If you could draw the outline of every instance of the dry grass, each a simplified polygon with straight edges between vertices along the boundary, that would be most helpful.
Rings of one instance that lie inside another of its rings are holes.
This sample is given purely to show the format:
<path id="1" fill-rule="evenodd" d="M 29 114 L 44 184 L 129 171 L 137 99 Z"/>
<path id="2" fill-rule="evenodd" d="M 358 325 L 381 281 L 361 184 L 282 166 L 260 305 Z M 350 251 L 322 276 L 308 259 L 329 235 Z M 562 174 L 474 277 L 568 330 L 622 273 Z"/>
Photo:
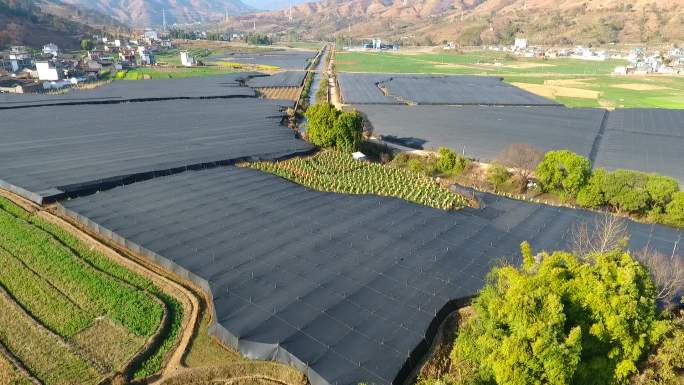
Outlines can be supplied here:
<path id="1" fill-rule="evenodd" d="M 71 342 L 78 352 L 97 364 L 98 368 L 101 372 L 110 372 L 122 369 L 124 366 L 144 343 L 144 339 L 136 336 L 124 327 L 106 318 L 98 318 L 91 326 L 75 335 L 71 340 Z"/>
<path id="2" fill-rule="evenodd" d="M 204 311 L 197 333 L 188 349 L 184 362 L 187 369 L 182 370 L 179 374 L 164 381 L 161 385 L 270 385 L 275 384 L 304 385 L 308 382 L 303 374 L 294 368 L 274 362 L 246 360 L 234 350 L 225 346 L 212 337 L 208 335 L 209 315 Z"/>
<path id="3" fill-rule="evenodd" d="M 245 361 L 217 367 L 189 369 L 172 378 L 165 380 L 161 385 L 189 385 L 232 384 L 236 383 L 247 384 L 263 383 L 270 384 L 275 383 L 279 384 L 298 385 L 305 385 L 307 382 L 306 377 L 300 372 L 293 368 L 272 362 L 250 361 Z"/>
<path id="4" fill-rule="evenodd" d="M 450 359 L 450 355 L 458 330 L 468 318 L 472 316 L 473 308 L 469 306 L 460 309 L 447 317 L 440 327 L 432 350 L 428 358 L 419 371 L 418 377 L 423 379 L 434 378 L 440 378 L 449 372 L 451 364 Z"/>
<path id="5" fill-rule="evenodd" d="M 267 88 L 256 88 L 255 90 L 263 96 L 268 99 L 272 99 L 291 100 L 296 101 L 299 97 L 301 89 L 300 87 L 269 87 Z"/>
<path id="6" fill-rule="evenodd" d="M 601 92 L 592 90 L 559 86 L 547 84 L 541 85 L 542 84 L 520 83 L 511 83 L 515 86 L 525 90 L 547 98 L 564 97 L 574 98 L 591 99 L 595 100 L 599 98 Z"/>
<path id="7" fill-rule="evenodd" d="M 638 83 L 627 83 L 623 84 L 616 84 L 611 87 L 617 88 L 638 91 L 651 91 L 666 90 L 669 88 L 660 86 L 648 84 Z"/>
<path id="8" fill-rule="evenodd" d="M 1 353 L 0 355 L 0 385 L 32 385 L 32 383 L 29 379 L 25 377 L 14 367 L 10 361 L 5 358 Z"/>
<path id="9" fill-rule="evenodd" d="M 86 361 L 74 353 L 60 338 L 43 328 L 31 318 L 15 303 L 11 300 L 3 290 L 0 296 L 0 341 L 38 378 L 46 385 L 64 385 L 97 384 L 102 376 L 95 371 Z"/>
<path id="10" fill-rule="evenodd" d="M 192 341 L 185 356 L 184 363 L 187 367 L 194 368 L 223 365 L 244 360 L 236 351 L 225 347 L 208 334 L 208 317 L 205 310 L 203 315 L 195 337 Z"/>

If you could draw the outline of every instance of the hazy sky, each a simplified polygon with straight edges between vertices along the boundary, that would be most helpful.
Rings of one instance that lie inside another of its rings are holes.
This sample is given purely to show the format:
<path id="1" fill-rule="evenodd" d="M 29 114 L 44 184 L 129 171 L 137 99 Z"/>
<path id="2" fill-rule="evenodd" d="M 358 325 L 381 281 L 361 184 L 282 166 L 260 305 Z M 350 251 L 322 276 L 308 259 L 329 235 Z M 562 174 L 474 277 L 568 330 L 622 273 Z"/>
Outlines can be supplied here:
<path id="1" fill-rule="evenodd" d="M 243 2 L 247 4 L 256 8 L 267 10 L 274 10 L 288 7 L 291 3 L 295 5 L 301 3 L 315 1 L 313 0 L 243 0 Z"/>

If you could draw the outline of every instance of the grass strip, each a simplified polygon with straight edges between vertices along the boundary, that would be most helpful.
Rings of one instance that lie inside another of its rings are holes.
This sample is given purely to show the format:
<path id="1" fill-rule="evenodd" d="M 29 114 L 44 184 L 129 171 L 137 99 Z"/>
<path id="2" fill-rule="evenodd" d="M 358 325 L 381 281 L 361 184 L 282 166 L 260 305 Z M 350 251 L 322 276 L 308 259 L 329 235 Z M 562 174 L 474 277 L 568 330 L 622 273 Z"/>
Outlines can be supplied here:
<path id="1" fill-rule="evenodd" d="M 68 349 L 66 345 L 56 336 L 43 329 L 9 298 L 3 290 L 0 294 L 0 340 L 33 374 L 47 385 L 61 385 L 94 384 L 100 382 L 99 374 L 83 360 Z"/>
<path id="2" fill-rule="evenodd" d="M 446 210 L 460 209 L 466 205 L 466 200 L 461 196 L 450 191 L 430 178 L 419 173 L 408 170 L 391 167 L 376 163 L 357 161 L 349 154 L 333 150 L 325 150 L 313 156 L 304 158 L 300 157 L 278 162 L 258 162 L 249 164 L 248 167 L 271 173 L 315 190 L 351 194 L 372 194 L 382 196 L 394 197 L 431 207 Z"/>

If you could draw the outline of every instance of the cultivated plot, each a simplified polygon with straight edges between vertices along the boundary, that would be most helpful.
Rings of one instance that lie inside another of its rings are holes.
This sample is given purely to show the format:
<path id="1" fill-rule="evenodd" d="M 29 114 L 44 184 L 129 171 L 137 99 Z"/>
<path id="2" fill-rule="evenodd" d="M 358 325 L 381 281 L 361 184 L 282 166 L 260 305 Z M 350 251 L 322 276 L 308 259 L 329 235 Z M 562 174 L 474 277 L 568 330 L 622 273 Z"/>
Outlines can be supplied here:
<path id="1" fill-rule="evenodd" d="M 145 101 L 169 99 L 249 97 L 255 97 L 255 90 L 244 86 L 244 81 L 257 74 L 251 73 L 240 73 L 227 75 L 190 78 L 141 81 L 116 81 L 91 90 L 73 90 L 60 94 L 0 94 L 0 109 L 36 106 L 54 105 L 112 103 L 131 101 Z"/>
<path id="2" fill-rule="evenodd" d="M 307 72 L 301 71 L 287 71 L 272 75 L 255 77 L 247 81 L 247 85 L 253 88 L 290 87 L 301 87 Z"/>
<path id="3" fill-rule="evenodd" d="M 283 118 L 282 105 L 291 106 L 292 101 L 265 100 L 253 98 L 224 100 L 176 100 L 145 103 L 63 106 L 47 106 L 32 110 L 29 115 L 22 109 L 0 111 L 0 120 L 10 123 L 3 130 L 3 140 L 0 144 L 0 186 L 10 189 L 36 202 L 86 190 L 92 190 L 183 170 L 189 167 L 199 167 L 229 162 L 240 158 L 272 159 L 310 150 L 311 146 L 295 137 L 295 133 L 281 124 Z"/>
<path id="4" fill-rule="evenodd" d="M 601 123 L 606 112 L 598 109 L 574 109 L 539 107 L 429 106 L 390 106 L 375 105 L 356 107 L 368 117 L 375 134 L 390 142 L 396 142 L 405 146 L 422 149 L 433 149 L 441 146 L 451 148 L 473 158 L 484 160 L 494 160 L 510 143 L 524 143 L 531 144 L 544 150 L 567 149 L 586 156 L 590 154 L 594 140 L 599 131 Z"/>
<path id="5" fill-rule="evenodd" d="M 316 55 L 317 51 L 297 51 L 283 50 L 281 51 L 257 52 L 253 53 L 237 52 L 226 52 L 221 55 L 210 56 L 207 60 L 221 61 L 229 63 L 248 64 L 250 65 L 276 67 L 281 69 L 294 70 L 304 70 L 308 66 L 310 62 Z"/>
<path id="6" fill-rule="evenodd" d="M 278 360 L 302 369 L 314 385 L 371 383 L 380 384 L 401 383 L 425 352 L 439 320 L 482 287 L 485 275 L 494 263 L 507 256 L 517 263 L 519 243 L 526 239 L 538 250 L 554 250 L 566 247 L 568 234 L 574 223 L 592 220 L 594 213 L 540 205 L 483 195 L 483 209 L 466 209 L 450 212 L 419 206 L 399 199 L 316 192 L 256 170 L 228 167 L 188 172 L 151 180 L 60 203 L 62 211 L 107 236 L 186 276 L 213 293 L 216 325 L 211 328 L 215 334 L 248 357 Z M 649 245 L 670 255 L 681 234 L 678 230 L 629 222 L 632 249 Z"/>
<path id="7" fill-rule="evenodd" d="M 643 109 L 626 109 L 610 112 L 607 122 L 604 135 L 601 141 L 595 165 L 612 170 L 621 168 L 631 169 L 671 176 L 684 183 L 684 156 L 682 150 L 684 146 L 684 110 Z"/>
<path id="8" fill-rule="evenodd" d="M 354 74 L 344 73 L 339 75 L 339 80 L 343 101 L 348 104 L 442 104 L 465 105 L 523 105 L 528 106 L 551 105 L 559 105 L 553 101 L 523 90 L 503 82 L 501 78 L 480 76 L 446 76 L 412 75 L 368 74 Z"/>

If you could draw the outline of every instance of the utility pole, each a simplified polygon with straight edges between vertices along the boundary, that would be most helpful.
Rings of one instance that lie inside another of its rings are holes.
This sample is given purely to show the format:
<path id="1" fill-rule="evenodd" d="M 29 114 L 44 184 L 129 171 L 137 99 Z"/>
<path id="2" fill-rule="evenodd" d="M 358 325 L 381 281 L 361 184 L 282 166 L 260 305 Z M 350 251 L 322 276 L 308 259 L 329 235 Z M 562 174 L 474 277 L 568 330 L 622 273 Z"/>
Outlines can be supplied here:
<path id="1" fill-rule="evenodd" d="M 293 9 L 293 7 L 292 0 L 290 2 L 289 10 L 289 14 L 288 18 L 290 23 L 292 23 L 293 19 L 293 13 L 292 15 Z"/>

